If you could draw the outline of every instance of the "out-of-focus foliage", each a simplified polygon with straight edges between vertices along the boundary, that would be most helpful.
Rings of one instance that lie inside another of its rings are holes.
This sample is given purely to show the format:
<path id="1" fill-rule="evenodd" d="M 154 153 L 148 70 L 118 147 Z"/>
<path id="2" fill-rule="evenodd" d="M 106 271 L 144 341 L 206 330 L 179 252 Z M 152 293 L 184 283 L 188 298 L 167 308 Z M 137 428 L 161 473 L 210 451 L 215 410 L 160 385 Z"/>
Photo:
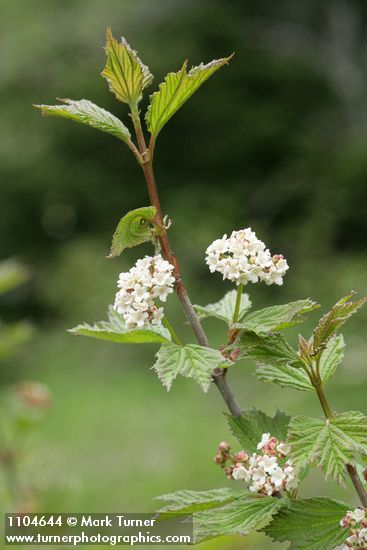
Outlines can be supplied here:
<path id="1" fill-rule="evenodd" d="M 5 324 L 0 317 L 0 362 L 10 355 L 23 343 L 28 341 L 33 331 L 32 327 L 28 322 L 22 321 Z M 27 280 L 28 274 L 25 268 L 20 264 L 14 260 L 8 260 L 0 263 L 0 295 L 11 291 L 16 288 Z"/>

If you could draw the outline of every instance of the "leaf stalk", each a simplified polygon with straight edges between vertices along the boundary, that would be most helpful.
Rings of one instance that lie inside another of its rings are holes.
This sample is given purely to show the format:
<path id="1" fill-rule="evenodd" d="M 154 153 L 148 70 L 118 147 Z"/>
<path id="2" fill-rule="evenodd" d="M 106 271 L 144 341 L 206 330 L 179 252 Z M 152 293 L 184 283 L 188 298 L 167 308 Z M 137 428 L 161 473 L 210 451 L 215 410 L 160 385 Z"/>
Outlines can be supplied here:
<path id="1" fill-rule="evenodd" d="M 354 487 L 363 506 L 367 508 L 367 493 L 365 488 L 360 478 L 355 465 L 347 463 L 345 467 L 350 477 Z M 320 403 L 326 418 L 330 420 L 333 416 L 332 412 L 322 385 L 322 382 L 319 377 L 318 380 L 314 380 L 310 377 L 311 382 L 314 387 Z"/>

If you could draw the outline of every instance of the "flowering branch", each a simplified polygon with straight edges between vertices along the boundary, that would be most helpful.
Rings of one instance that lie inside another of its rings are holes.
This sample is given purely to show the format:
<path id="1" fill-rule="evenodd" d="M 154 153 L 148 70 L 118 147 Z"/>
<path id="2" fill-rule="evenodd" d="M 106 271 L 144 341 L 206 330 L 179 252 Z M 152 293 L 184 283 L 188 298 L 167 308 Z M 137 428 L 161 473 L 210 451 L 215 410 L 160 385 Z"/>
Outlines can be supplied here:
<path id="1" fill-rule="evenodd" d="M 124 249 L 151 241 L 155 247 L 155 255 L 142 257 L 128 272 L 120 274 L 114 306 L 110 307 L 107 321 L 79 325 L 70 332 L 119 343 L 150 343 L 161 344 L 153 366 L 164 387 L 169 390 L 178 375 L 195 379 L 206 392 L 213 381 L 232 415 L 226 415 L 230 428 L 243 450 L 233 455 L 225 442 L 220 445 L 215 460 L 230 478 L 247 483 L 251 494 L 228 488 L 204 492 L 182 491 L 162 498 L 173 503 L 160 510 L 192 512 L 195 517 L 194 543 L 227 534 L 247 534 L 252 530 L 263 530 L 276 541 L 291 540 L 293 549 L 316 548 L 321 541 L 325 550 L 333 550 L 346 536 L 340 529 L 350 528 L 350 535 L 342 548 L 362 548 L 367 541 L 367 525 L 366 510 L 349 511 L 349 506 L 326 497 L 306 499 L 298 498 L 297 487 L 311 463 L 324 469 L 325 475 L 341 483 L 348 473 L 363 505 L 367 509 L 367 492 L 354 464 L 359 455 L 367 455 L 367 417 L 358 411 L 333 413 L 322 389 L 343 359 L 344 339 L 337 332 L 344 322 L 366 302 L 367 297 L 351 302 L 352 292 L 340 300 L 319 321 L 309 340 L 300 336 L 298 350 L 289 345 L 281 330 L 305 321 L 304 314 L 320 306 L 308 298 L 249 312 L 251 300 L 243 290 L 243 285 L 260 282 L 281 285 L 288 267 L 287 260 L 280 254 L 272 254 L 250 228 L 237 230 L 211 243 L 206 251 L 206 262 L 211 273 L 217 272 L 237 286 L 217 302 L 205 306 L 193 305 L 181 277 L 178 260 L 171 248 L 167 233 L 168 225 L 163 215 L 153 167 L 155 141 L 163 127 L 192 94 L 216 71 L 228 63 L 230 56 L 187 70 L 187 61 L 177 73 L 170 72 L 150 99 L 145 119 L 150 138 L 148 146 L 143 130 L 138 106 L 145 89 L 154 77 L 123 38 L 120 44 L 108 29 L 106 45 L 107 60 L 102 74 L 117 99 L 128 105 L 136 137 L 133 141 L 129 128 L 115 116 L 87 100 L 65 100 L 61 106 L 38 105 L 44 114 L 67 118 L 110 134 L 124 142 L 133 153 L 143 171 L 151 205 L 130 211 L 121 218 L 113 237 L 110 257 L 117 257 Z M 242 411 L 227 381 L 227 368 L 241 358 L 255 360 L 258 379 L 299 390 L 316 392 L 326 418 L 291 417 L 278 411 L 273 418 L 255 409 Z M 174 289 L 198 343 L 183 344 L 156 301 L 164 302 Z M 211 316 L 225 322 L 228 329 L 227 343 L 220 350 L 211 348 L 200 319 Z"/>
<path id="2" fill-rule="evenodd" d="M 157 212 L 157 223 L 162 229 L 162 233 L 159 237 L 163 257 L 174 266 L 175 289 L 183 310 L 199 344 L 205 347 L 209 347 L 209 341 L 191 302 L 185 286 L 182 280 L 177 257 L 172 252 L 167 233 L 164 225 L 161 205 L 153 168 L 153 151 L 154 141 L 147 147 L 141 124 L 139 111 L 136 109 L 131 109 L 131 117 L 133 122 L 138 144 L 142 159 L 140 163 L 144 174 L 151 205 L 155 207 Z M 236 417 L 241 415 L 242 410 L 235 397 L 228 383 L 225 369 L 217 368 L 213 370 L 213 381 L 217 387 L 231 414 Z"/>

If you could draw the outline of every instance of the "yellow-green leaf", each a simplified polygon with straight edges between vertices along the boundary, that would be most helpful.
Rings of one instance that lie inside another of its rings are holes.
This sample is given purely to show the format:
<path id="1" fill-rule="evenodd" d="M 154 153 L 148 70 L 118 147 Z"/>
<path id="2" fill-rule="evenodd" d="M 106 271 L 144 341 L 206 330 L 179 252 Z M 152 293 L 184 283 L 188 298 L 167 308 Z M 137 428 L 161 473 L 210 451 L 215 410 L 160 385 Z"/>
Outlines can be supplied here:
<path id="1" fill-rule="evenodd" d="M 35 105 L 35 107 L 40 109 L 44 115 L 62 117 L 97 129 L 103 132 L 110 134 L 127 143 L 131 142 L 131 135 L 127 127 L 116 117 L 107 111 L 88 100 L 83 99 L 76 101 L 69 99 L 63 99 L 64 104 L 52 106 L 48 105 Z"/>
<path id="2" fill-rule="evenodd" d="M 107 58 L 105 67 L 101 74 L 107 80 L 110 89 L 117 99 L 132 106 L 136 106 L 142 98 L 142 92 L 145 87 L 151 84 L 153 77 L 149 70 L 149 68 L 142 63 L 137 54 L 128 44 L 123 37 L 120 43 L 115 39 L 110 28 L 108 28 L 106 36 L 106 44 L 105 49 Z"/>
<path id="3" fill-rule="evenodd" d="M 170 334 L 168 330 L 162 326 L 139 329 L 127 329 L 121 315 L 114 310 L 111 305 L 108 315 L 108 321 L 103 321 L 90 325 L 83 323 L 68 331 L 76 335 L 81 335 L 116 343 L 129 344 L 156 343 L 161 343 L 170 342 Z"/>
<path id="4" fill-rule="evenodd" d="M 175 378 L 179 375 L 189 378 L 194 378 L 200 385 L 205 393 L 208 391 L 212 378 L 212 374 L 215 368 L 223 366 L 226 361 L 220 351 L 214 349 L 193 344 L 189 344 L 184 346 L 179 346 L 172 343 L 162 345 L 156 355 L 157 361 L 152 367 L 156 372 L 164 387 L 169 391 Z"/>
<path id="5" fill-rule="evenodd" d="M 316 354 L 320 353 L 334 333 L 355 313 L 367 302 L 367 296 L 353 302 L 351 298 L 356 293 L 352 292 L 340 300 L 332 307 L 330 311 L 321 318 L 313 332 L 313 343 L 314 353 Z"/>
<path id="6" fill-rule="evenodd" d="M 113 236 L 111 250 L 109 257 L 110 258 L 120 255 L 125 248 L 130 248 L 151 240 L 153 235 L 152 221 L 156 214 L 156 208 L 153 206 L 135 209 L 129 212 L 121 219 Z"/>
<path id="7" fill-rule="evenodd" d="M 214 60 L 206 65 L 202 64 L 192 68 L 188 73 L 187 68 L 187 61 L 185 61 L 180 71 L 175 73 L 171 72 L 165 78 L 164 82 L 161 83 L 158 91 L 153 94 L 146 115 L 146 121 L 149 132 L 156 137 L 162 128 L 175 113 L 208 78 L 224 65 L 228 64 L 232 56 L 216 60 Z"/>

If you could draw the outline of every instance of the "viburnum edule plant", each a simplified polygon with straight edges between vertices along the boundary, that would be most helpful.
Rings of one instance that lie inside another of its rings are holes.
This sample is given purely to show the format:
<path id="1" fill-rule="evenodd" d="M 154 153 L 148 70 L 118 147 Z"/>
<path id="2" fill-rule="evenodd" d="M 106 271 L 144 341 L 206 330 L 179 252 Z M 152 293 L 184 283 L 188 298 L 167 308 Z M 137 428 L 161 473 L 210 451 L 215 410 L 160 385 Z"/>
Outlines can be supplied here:
<path id="1" fill-rule="evenodd" d="M 367 449 L 367 418 L 359 411 L 335 413 L 329 404 L 323 389 L 342 361 L 345 343 L 338 329 L 365 303 L 366 298 L 352 301 L 353 292 L 340 300 L 318 321 L 310 338 L 299 335 L 298 350 L 288 343 L 282 331 L 303 321 L 306 313 L 320 306 L 308 298 L 251 312 L 251 302 L 243 287 L 249 283 L 282 284 L 289 265 L 283 255 L 271 253 L 251 228 L 239 229 L 214 241 L 206 250 L 206 262 L 211 273 L 218 272 L 235 286 L 220 301 L 205 306 L 193 305 L 182 280 L 178 260 L 171 248 L 168 233 L 172 221 L 163 215 L 153 169 L 154 150 L 159 133 L 174 114 L 207 79 L 230 61 L 231 56 L 187 69 L 187 61 L 178 72 L 168 74 L 150 100 L 145 120 L 149 136 L 148 143 L 141 122 L 139 104 L 145 88 L 152 83 L 153 75 L 123 38 L 119 43 L 108 29 L 105 49 L 107 58 L 102 74 L 117 99 L 128 105 L 136 138 L 135 142 L 127 126 L 112 114 L 87 100 L 63 100 L 63 104 L 54 106 L 38 105 L 43 114 L 67 118 L 113 135 L 129 147 L 143 171 L 151 204 L 123 215 L 112 240 L 111 258 L 120 255 L 124 249 L 151 241 L 154 248 L 152 255 L 141 258 L 128 272 L 119 274 L 117 293 L 106 320 L 93 325 L 81 324 L 70 332 L 119 343 L 144 343 L 161 344 L 153 368 L 168 391 L 178 375 L 195 379 L 205 392 L 213 382 L 226 402 L 228 425 L 241 446 L 233 452 L 226 442 L 221 442 L 214 460 L 237 486 L 203 492 L 183 491 L 159 497 L 168 504 L 160 511 L 193 514 L 195 542 L 222 535 L 247 534 L 254 530 L 263 531 L 275 541 L 291 541 L 291 549 L 367 548 L 367 496 L 363 466 Z M 256 363 L 256 374 L 260 380 L 303 391 L 314 392 L 322 407 L 324 418 L 292 417 L 278 411 L 273 418 L 256 409 L 242 410 L 228 383 L 228 371 L 242 358 Z M 326 497 L 300 498 L 299 489 L 311 466 L 321 467 L 327 477 L 342 483 L 349 475 L 360 500 L 359 508 Z M 162 305 L 174 290 L 196 338 L 196 343 L 183 343 L 167 319 Z M 201 323 L 207 317 L 216 317 L 227 325 L 227 344 L 221 349 L 212 348 Z"/>

